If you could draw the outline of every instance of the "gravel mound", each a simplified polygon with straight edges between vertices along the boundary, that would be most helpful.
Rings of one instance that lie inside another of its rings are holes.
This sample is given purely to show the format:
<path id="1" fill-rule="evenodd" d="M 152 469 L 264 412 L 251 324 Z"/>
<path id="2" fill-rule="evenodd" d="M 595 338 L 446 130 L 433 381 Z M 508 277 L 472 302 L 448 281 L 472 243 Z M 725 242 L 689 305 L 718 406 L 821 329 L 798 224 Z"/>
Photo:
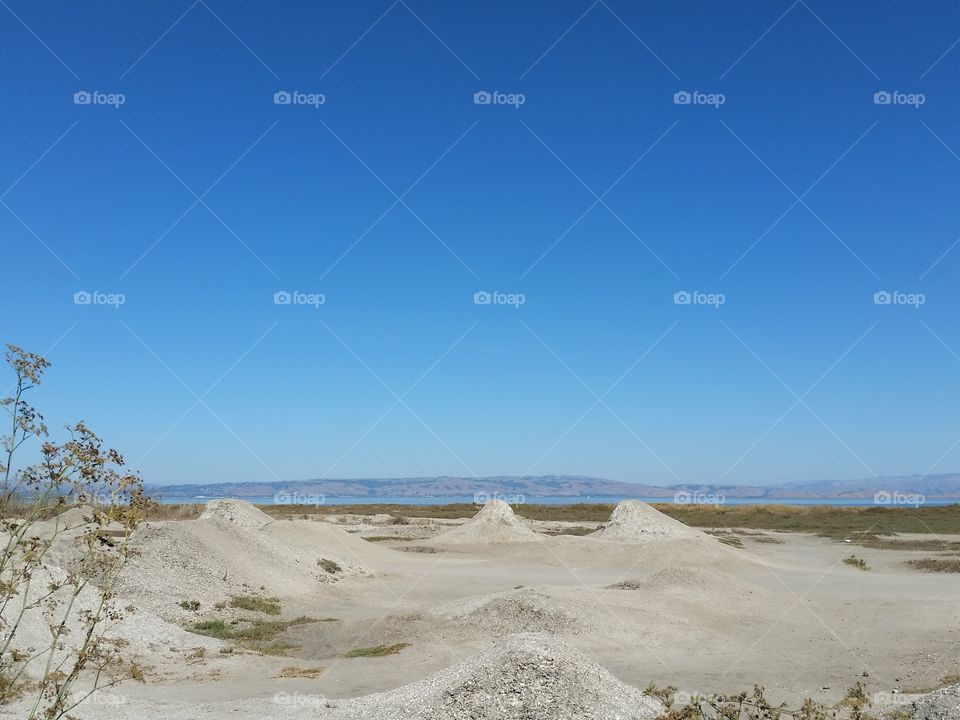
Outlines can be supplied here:
<path id="1" fill-rule="evenodd" d="M 567 645 L 550 637 L 534 634 L 521 634 L 508 637 L 486 651 L 426 679 L 387 693 L 373 695 L 344 703 L 334 717 L 350 720 L 376 718 L 380 720 L 583 720 L 654 720 L 662 711 L 662 705 L 639 690 L 620 682 L 602 667 Z"/>
<path id="2" fill-rule="evenodd" d="M 203 520 L 218 520 L 243 527 L 254 528 L 260 528 L 273 522 L 273 518 L 246 501 L 235 499 L 221 499 L 208 502 L 205 509 L 198 519 Z"/>
<path id="3" fill-rule="evenodd" d="M 510 505 L 498 498 L 487 502 L 474 518 L 460 526 L 450 530 L 437 538 L 437 543 L 455 545 L 497 545 L 541 541 L 541 537 L 528 527 L 523 520 L 515 515 Z"/>
<path id="4" fill-rule="evenodd" d="M 557 634 L 578 634 L 586 630 L 585 624 L 565 603 L 538 589 L 525 587 L 509 591 L 489 594 L 444 604 L 437 607 L 425 614 L 424 618 L 430 625 L 441 629 L 451 624 L 460 628 L 471 627 L 478 633 L 490 637 L 499 637 L 520 632 L 533 632 Z"/>
<path id="5" fill-rule="evenodd" d="M 702 539 L 706 535 L 656 510 L 646 503 L 639 501 L 624 501 L 616 506 L 609 521 L 591 536 L 621 542 L 644 542 L 669 540 Z"/>
<path id="6" fill-rule="evenodd" d="M 924 695 L 899 708 L 895 712 L 902 713 L 912 720 L 960 720 L 960 685 L 954 685 Z"/>

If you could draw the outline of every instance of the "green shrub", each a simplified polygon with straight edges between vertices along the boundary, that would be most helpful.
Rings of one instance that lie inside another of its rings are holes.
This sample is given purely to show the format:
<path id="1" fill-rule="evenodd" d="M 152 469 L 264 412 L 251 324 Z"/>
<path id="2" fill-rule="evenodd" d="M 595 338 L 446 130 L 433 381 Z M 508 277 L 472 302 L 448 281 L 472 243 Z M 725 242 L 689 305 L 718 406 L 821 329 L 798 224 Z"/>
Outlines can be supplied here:
<path id="1" fill-rule="evenodd" d="M 410 643 L 402 642 L 388 645 L 381 645 L 363 648 L 357 648 L 349 651 L 342 656 L 346 658 L 369 657 L 381 657 L 398 653 L 405 648 L 410 646 Z"/>
<path id="2" fill-rule="evenodd" d="M 246 596 L 235 596 L 231 598 L 230 605 L 232 607 L 255 612 L 260 612 L 270 615 L 279 615 L 281 611 L 281 606 L 278 598 L 268 597 Z"/>

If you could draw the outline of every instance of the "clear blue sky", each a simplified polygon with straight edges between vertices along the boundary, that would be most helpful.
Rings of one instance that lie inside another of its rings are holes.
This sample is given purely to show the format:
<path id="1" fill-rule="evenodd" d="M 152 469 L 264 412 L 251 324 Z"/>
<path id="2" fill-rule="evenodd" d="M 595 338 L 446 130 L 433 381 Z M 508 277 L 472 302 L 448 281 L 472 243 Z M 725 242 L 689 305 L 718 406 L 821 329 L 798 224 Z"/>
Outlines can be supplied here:
<path id="1" fill-rule="evenodd" d="M 149 483 L 386 476 L 580 473 L 631 481 L 756 483 L 960 470 L 960 244 L 960 5 L 944 2 L 595 2 L 259 2 L 210 0 L 151 3 L 4 0 L 0 9 L 2 339 L 47 354 L 55 365 L 35 399 L 52 425 L 83 418 L 138 466 Z M 473 304 L 477 291 L 524 294 L 522 306 Z M 324 94 L 322 106 L 273 104 L 278 91 Z M 274 304 L 277 291 L 323 294 L 323 306 Z M 79 291 L 124 295 L 123 306 L 73 304 Z M 522 106 L 473 103 L 479 91 L 524 94 Z M 677 291 L 723 294 L 723 305 L 674 304 Z M 881 291 L 923 294 L 924 305 L 874 304 Z M 723 105 L 673 103 L 680 91 L 723 94 Z M 102 92 L 89 104 L 74 104 L 75 92 Z M 903 93 L 887 105 L 873 102 L 880 91 Z"/>

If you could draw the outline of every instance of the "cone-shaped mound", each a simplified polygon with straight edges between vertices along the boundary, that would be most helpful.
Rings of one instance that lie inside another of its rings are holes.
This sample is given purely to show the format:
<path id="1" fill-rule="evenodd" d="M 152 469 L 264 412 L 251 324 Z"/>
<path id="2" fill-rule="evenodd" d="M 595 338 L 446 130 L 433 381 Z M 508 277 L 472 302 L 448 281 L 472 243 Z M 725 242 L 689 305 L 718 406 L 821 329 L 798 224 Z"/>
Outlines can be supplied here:
<path id="1" fill-rule="evenodd" d="M 638 542 L 701 539 L 706 535 L 670 517 L 641 501 L 623 501 L 615 508 L 608 523 L 591 535 L 604 539 L 622 542 Z"/>
<path id="2" fill-rule="evenodd" d="M 500 637 L 518 632 L 578 634 L 583 631 L 589 629 L 576 612 L 577 608 L 553 597 L 547 592 L 537 588 L 523 587 L 507 591 L 460 599 L 435 607 L 427 613 L 425 619 L 434 627 L 472 628 L 479 634 L 496 637 Z"/>
<path id="3" fill-rule="evenodd" d="M 257 528 L 265 526 L 273 521 L 271 517 L 248 502 L 243 500 L 229 498 L 209 501 L 199 520 L 220 520 L 243 527 Z"/>
<path id="4" fill-rule="evenodd" d="M 464 524 L 445 533 L 436 539 L 438 544 L 464 545 L 497 545 L 537 541 L 541 540 L 540 536 L 529 528 L 522 519 L 516 516 L 509 504 L 499 499 L 495 499 L 487 502 L 474 518 Z"/>
<path id="5" fill-rule="evenodd" d="M 519 634 L 505 638 L 488 650 L 426 679 L 387 693 L 372 695 L 345 703 L 334 716 L 346 720 L 375 717 L 379 720 L 461 720 L 466 717 L 481 720 L 632 720 L 652 720 L 662 713 L 663 707 L 659 701 L 647 696 L 640 690 L 620 682 L 602 667 L 568 645 L 550 637 L 536 634 Z"/>

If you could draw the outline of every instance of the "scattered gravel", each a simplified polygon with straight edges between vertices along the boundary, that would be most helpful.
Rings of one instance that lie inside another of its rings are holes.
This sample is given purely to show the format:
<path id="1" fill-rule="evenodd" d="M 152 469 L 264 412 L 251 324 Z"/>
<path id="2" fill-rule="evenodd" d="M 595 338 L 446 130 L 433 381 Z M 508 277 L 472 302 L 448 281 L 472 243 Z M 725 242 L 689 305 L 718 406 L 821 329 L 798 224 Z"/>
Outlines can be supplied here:
<path id="1" fill-rule="evenodd" d="M 894 711 L 890 716 L 897 717 L 896 712 L 903 713 L 912 720 L 960 720 L 960 685 L 954 685 L 921 696 Z"/>

